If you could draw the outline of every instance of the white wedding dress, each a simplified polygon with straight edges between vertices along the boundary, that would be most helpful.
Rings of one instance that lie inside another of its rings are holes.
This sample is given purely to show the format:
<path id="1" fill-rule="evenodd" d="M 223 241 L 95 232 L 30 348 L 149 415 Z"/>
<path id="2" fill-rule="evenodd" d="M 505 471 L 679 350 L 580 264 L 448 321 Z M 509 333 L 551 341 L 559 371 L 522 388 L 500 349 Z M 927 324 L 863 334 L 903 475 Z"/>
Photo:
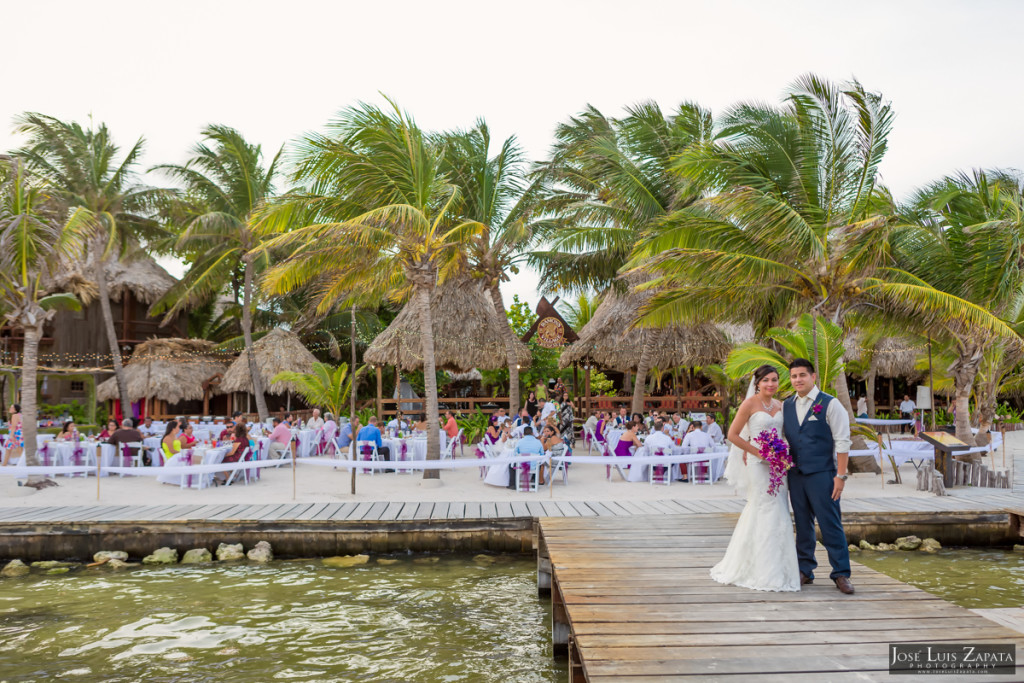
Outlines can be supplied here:
<path id="1" fill-rule="evenodd" d="M 748 455 L 746 466 L 739 465 L 743 470 L 738 479 L 745 481 L 747 501 L 735 528 L 723 559 L 711 569 L 711 576 L 715 581 L 755 590 L 772 591 L 800 591 L 801 587 L 793 527 L 789 510 L 788 487 L 785 477 L 775 497 L 769 494 L 769 466 L 761 459 Z M 761 410 L 753 413 L 743 431 L 744 437 L 775 428 L 781 437 L 783 430 L 782 410 L 773 416 Z M 730 470 L 737 465 L 733 461 Z"/>

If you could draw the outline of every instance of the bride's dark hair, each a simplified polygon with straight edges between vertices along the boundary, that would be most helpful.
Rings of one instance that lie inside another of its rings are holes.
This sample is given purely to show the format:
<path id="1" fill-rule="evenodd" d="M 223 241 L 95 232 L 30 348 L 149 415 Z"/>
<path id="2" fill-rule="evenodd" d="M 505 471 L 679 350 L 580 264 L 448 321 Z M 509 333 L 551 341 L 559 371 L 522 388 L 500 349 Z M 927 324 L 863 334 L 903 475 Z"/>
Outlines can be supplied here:
<path id="1" fill-rule="evenodd" d="M 759 367 L 754 371 L 753 376 L 755 391 L 759 391 L 759 384 L 764 378 L 773 373 L 779 375 L 778 369 L 774 366 L 769 364 L 766 364 Z"/>

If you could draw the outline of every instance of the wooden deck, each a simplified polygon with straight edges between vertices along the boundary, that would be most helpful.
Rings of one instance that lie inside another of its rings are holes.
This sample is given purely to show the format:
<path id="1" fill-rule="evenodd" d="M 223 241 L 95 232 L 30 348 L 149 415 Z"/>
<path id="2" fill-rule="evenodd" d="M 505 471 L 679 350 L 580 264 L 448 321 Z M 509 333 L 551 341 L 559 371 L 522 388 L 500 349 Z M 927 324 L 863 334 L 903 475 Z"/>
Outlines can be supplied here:
<path id="1" fill-rule="evenodd" d="M 542 589 L 548 576 L 551 582 L 554 640 L 569 645 L 571 681 L 717 680 L 722 681 L 888 681 L 888 643 L 933 641 L 1015 643 L 1019 654 L 1024 654 L 1024 635 L 921 590 L 854 563 L 855 596 L 842 596 L 828 579 L 827 559 L 821 550 L 817 580 L 800 593 L 765 593 L 717 584 L 708 577 L 709 568 L 722 557 L 736 519 L 730 514 L 694 514 L 626 517 L 550 518 L 540 519 L 539 580 Z M 1016 676 L 982 676 L 986 680 L 1023 680 L 1024 667 L 1018 667 Z"/>
<path id="2" fill-rule="evenodd" d="M 403 502 L 399 501 L 261 504 L 155 505 L 150 506 L 103 504 L 84 506 L 30 506 L 0 505 L 0 528 L 7 523 L 26 524 L 108 522 L 162 522 L 227 521 L 254 522 L 317 521 L 363 521 L 515 519 L 550 517 L 626 517 L 638 515 L 680 515 L 714 513 L 740 513 L 745 501 L 738 497 L 696 500 L 668 499 L 656 501 L 551 501 L 543 494 L 522 494 L 520 499 L 510 502 Z M 971 495 L 939 497 L 885 497 L 843 500 L 844 522 L 886 515 L 918 515 L 1004 514 L 1009 510 L 1024 511 L 1024 497 L 1009 490 L 972 490 Z"/>

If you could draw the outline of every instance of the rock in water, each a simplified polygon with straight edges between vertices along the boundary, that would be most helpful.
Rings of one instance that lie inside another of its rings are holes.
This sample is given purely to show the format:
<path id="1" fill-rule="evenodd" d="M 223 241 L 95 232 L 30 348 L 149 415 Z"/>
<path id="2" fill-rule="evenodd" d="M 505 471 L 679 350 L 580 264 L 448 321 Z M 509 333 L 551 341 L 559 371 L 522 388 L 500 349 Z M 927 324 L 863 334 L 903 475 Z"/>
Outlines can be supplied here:
<path id="1" fill-rule="evenodd" d="M 69 568 L 76 565 L 77 563 L 49 560 L 51 561 L 37 561 L 31 563 L 31 567 L 36 569 L 49 570 L 57 568 Z"/>
<path id="2" fill-rule="evenodd" d="M 885 543 L 878 543 L 875 548 L 876 550 L 881 551 L 892 551 L 897 549 L 896 545 Z"/>
<path id="3" fill-rule="evenodd" d="M 440 557 L 434 556 L 428 556 L 426 557 L 422 557 L 416 558 L 412 561 L 416 564 L 431 564 L 439 562 Z"/>
<path id="4" fill-rule="evenodd" d="M 393 558 L 379 558 L 375 561 L 380 565 L 384 565 L 384 566 L 397 564 L 400 560 Z"/>
<path id="5" fill-rule="evenodd" d="M 108 567 L 112 569 L 119 569 L 138 566 L 138 563 L 132 563 L 117 559 L 118 558 L 111 558 L 104 564 Z"/>
<path id="6" fill-rule="evenodd" d="M 1024 552 L 1024 545 L 1020 544 L 1014 544 L 1013 549 L 1014 552 Z"/>
<path id="7" fill-rule="evenodd" d="M 365 564 L 369 561 L 369 556 L 364 554 L 350 556 L 338 556 L 323 558 L 321 561 L 324 566 L 333 567 L 346 567 Z"/>
<path id="8" fill-rule="evenodd" d="M 115 559 L 125 562 L 128 560 L 128 554 L 124 551 L 100 551 L 94 554 L 93 559 L 94 562 L 104 562 Z"/>
<path id="9" fill-rule="evenodd" d="M 247 556 L 249 560 L 260 563 L 265 563 L 270 562 L 273 558 L 272 546 L 267 541 L 259 541 L 254 548 L 247 552 Z"/>
<path id="10" fill-rule="evenodd" d="M 142 562 L 145 565 L 153 565 L 176 564 L 178 561 L 178 550 L 168 547 L 164 547 L 156 550 L 151 554 L 145 557 Z"/>
<path id="11" fill-rule="evenodd" d="M 922 545 L 922 539 L 912 535 L 910 536 L 896 538 L 895 545 L 897 549 L 909 551 L 916 550 Z"/>
<path id="12" fill-rule="evenodd" d="M 205 548 L 196 548 L 186 551 L 181 561 L 182 564 L 191 563 L 203 563 L 212 562 L 213 557 L 209 550 Z"/>
<path id="13" fill-rule="evenodd" d="M 941 548 L 941 544 L 937 540 L 933 538 L 927 538 L 922 541 L 919 550 L 927 552 L 935 552 Z"/>
<path id="14" fill-rule="evenodd" d="M 241 560 L 245 559 L 244 549 L 242 544 L 230 544 L 220 543 L 216 551 L 216 556 L 218 560 L 223 561 Z"/>
<path id="15" fill-rule="evenodd" d="M 55 575 L 64 574 L 70 572 L 70 567 L 54 567 L 46 571 L 46 575 Z"/>
<path id="16" fill-rule="evenodd" d="M 7 577 L 15 577 L 25 575 L 30 573 L 30 568 L 20 560 L 14 559 L 9 562 L 0 572 L 0 576 Z"/>
<path id="17" fill-rule="evenodd" d="M 848 551 L 852 553 L 854 552 L 858 552 L 862 549 L 860 547 L 856 545 L 850 544 L 848 547 Z"/>
<path id="18" fill-rule="evenodd" d="M 473 561 L 478 564 L 488 566 L 495 564 L 497 560 L 493 556 L 484 554 L 479 554 L 473 557 Z"/>
<path id="19" fill-rule="evenodd" d="M 865 539 L 862 539 L 859 543 L 859 548 L 866 550 L 877 550 L 877 547 L 872 544 Z"/>

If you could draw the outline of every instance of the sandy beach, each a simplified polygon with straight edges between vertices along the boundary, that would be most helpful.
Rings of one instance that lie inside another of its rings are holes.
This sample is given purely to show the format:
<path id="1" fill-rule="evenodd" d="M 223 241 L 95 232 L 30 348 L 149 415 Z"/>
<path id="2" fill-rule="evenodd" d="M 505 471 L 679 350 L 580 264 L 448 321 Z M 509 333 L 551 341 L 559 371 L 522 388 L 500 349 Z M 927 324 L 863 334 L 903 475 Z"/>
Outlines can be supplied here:
<path id="1" fill-rule="evenodd" d="M 17 486 L 13 477 L 0 477 L 0 509 L 34 506 L 83 505 L 131 505 L 243 503 L 248 504 L 303 502 L 449 501 L 453 502 L 516 501 L 531 500 L 644 501 L 671 499 L 688 500 L 738 497 L 735 489 L 723 480 L 711 486 L 676 482 L 669 486 L 625 482 L 613 471 L 611 481 L 606 480 L 604 465 L 575 464 L 570 470 L 568 487 L 558 477 L 552 487 L 544 486 L 532 494 L 486 485 L 481 481 L 478 467 L 441 471 L 441 485 L 423 485 L 422 474 L 357 474 L 357 493 L 351 495 L 349 471 L 300 464 L 295 471 L 295 497 L 291 467 L 265 470 L 258 482 L 197 490 L 159 483 L 152 477 L 105 477 L 101 479 L 99 501 L 95 477 L 84 478 L 56 477 L 59 486 L 36 491 Z M 930 493 L 916 491 L 916 470 L 910 462 L 901 465 L 902 485 L 883 483 L 883 476 L 868 473 L 851 475 L 844 494 L 845 499 L 898 496 L 929 497 Z M 1007 435 L 1006 463 L 1011 464 L 1013 454 L 1024 450 L 1024 432 L 1012 432 Z M 994 453 L 996 466 L 1001 466 L 1003 453 L 999 449 Z M 894 477 L 887 461 L 884 482 Z M 471 449 L 466 447 L 466 458 L 470 457 Z"/>

